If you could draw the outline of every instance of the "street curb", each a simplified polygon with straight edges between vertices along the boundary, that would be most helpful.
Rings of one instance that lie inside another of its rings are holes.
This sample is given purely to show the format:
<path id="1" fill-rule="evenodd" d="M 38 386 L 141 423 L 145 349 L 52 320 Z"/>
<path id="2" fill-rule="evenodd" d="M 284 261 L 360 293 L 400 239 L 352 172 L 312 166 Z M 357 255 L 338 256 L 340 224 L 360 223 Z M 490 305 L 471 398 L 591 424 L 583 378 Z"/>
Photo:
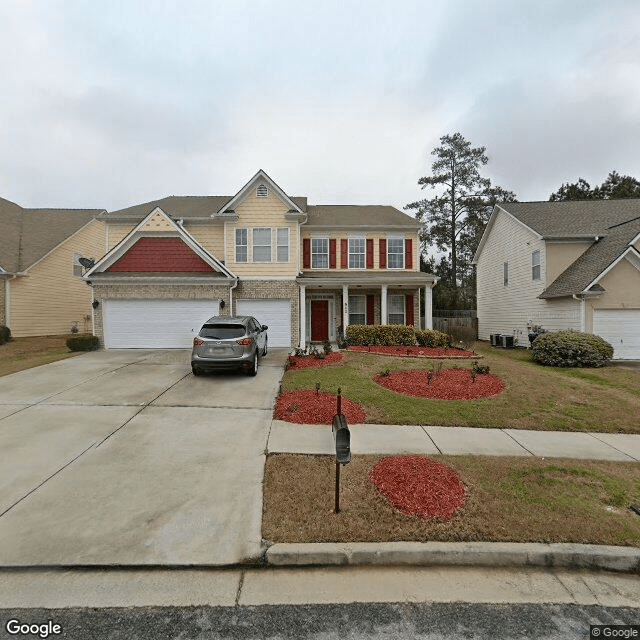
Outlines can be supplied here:
<path id="1" fill-rule="evenodd" d="M 480 542 L 390 542 L 382 543 L 275 543 L 268 548 L 265 555 L 267 564 L 274 567 L 319 565 L 368 566 L 429 566 L 519 566 L 597 569 L 640 574 L 640 549 L 633 547 L 608 546 L 568 543 L 502 543 Z"/>

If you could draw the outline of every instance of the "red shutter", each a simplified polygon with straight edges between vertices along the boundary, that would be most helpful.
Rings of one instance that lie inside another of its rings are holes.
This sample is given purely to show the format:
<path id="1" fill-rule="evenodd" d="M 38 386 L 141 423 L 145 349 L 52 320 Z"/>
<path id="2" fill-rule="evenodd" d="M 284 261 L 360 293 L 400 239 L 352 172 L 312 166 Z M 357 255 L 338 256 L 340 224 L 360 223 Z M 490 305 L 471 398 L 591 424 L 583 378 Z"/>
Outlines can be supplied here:
<path id="1" fill-rule="evenodd" d="M 336 239 L 329 239 L 329 268 L 334 269 L 336 268 Z"/>
<path id="2" fill-rule="evenodd" d="M 413 250 L 412 249 L 412 239 L 405 239 L 405 269 L 412 269 Z"/>
<path id="3" fill-rule="evenodd" d="M 311 244 L 309 238 L 305 238 L 303 241 L 303 268 L 308 269 L 311 267 Z"/>
<path id="4" fill-rule="evenodd" d="M 411 294 L 407 294 L 405 299 L 406 301 L 406 315 L 405 313 L 406 320 L 405 324 L 408 326 L 414 326 L 414 296 Z"/>
<path id="5" fill-rule="evenodd" d="M 386 239 L 379 239 L 379 265 L 380 269 L 386 269 L 387 250 L 386 243 Z"/>
<path id="6" fill-rule="evenodd" d="M 348 269 L 348 239 L 341 239 L 341 269 Z"/>
<path id="7" fill-rule="evenodd" d="M 374 265 L 374 258 L 373 251 L 374 253 L 373 239 L 366 239 L 366 269 L 372 269 Z"/>
<path id="8" fill-rule="evenodd" d="M 366 300 L 366 324 L 373 325 L 374 323 L 375 308 L 374 305 L 375 296 L 369 293 Z"/>

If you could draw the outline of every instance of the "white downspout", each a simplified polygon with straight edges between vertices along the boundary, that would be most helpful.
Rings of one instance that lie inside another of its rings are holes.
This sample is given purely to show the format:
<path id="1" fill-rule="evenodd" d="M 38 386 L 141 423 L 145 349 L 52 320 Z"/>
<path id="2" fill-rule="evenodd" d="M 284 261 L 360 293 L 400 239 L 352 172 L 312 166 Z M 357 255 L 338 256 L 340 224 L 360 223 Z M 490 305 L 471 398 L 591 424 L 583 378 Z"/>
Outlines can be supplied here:
<path id="1" fill-rule="evenodd" d="M 584 333 L 586 332 L 586 299 L 576 294 L 572 294 L 572 298 L 580 302 L 579 311 L 579 323 L 580 331 Z"/>
<path id="2" fill-rule="evenodd" d="M 234 284 L 229 287 L 229 315 L 233 317 L 233 290 L 237 287 L 239 282 L 239 278 L 237 277 L 236 276 Z"/>

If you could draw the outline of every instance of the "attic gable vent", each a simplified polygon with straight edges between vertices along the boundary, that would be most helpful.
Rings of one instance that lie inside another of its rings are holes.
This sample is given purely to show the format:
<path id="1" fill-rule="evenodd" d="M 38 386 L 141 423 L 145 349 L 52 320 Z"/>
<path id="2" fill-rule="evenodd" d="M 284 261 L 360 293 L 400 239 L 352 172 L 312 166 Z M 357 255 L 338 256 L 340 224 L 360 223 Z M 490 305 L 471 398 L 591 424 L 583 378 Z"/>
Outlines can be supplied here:
<path id="1" fill-rule="evenodd" d="M 257 197 L 267 197 L 268 195 L 268 187 L 264 184 L 260 184 L 257 188 Z"/>

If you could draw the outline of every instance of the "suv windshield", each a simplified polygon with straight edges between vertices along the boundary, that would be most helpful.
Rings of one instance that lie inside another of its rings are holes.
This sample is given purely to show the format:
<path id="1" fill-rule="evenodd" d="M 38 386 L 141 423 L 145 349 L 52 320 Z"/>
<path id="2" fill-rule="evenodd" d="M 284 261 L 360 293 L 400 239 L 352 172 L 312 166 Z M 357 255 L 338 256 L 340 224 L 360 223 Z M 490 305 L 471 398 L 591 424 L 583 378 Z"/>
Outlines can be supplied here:
<path id="1" fill-rule="evenodd" d="M 210 324 L 203 326 L 199 334 L 202 337 L 221 340 L 240 337 L 245 335 L 245 329 L 244 325 L 234 324 Z"/>

